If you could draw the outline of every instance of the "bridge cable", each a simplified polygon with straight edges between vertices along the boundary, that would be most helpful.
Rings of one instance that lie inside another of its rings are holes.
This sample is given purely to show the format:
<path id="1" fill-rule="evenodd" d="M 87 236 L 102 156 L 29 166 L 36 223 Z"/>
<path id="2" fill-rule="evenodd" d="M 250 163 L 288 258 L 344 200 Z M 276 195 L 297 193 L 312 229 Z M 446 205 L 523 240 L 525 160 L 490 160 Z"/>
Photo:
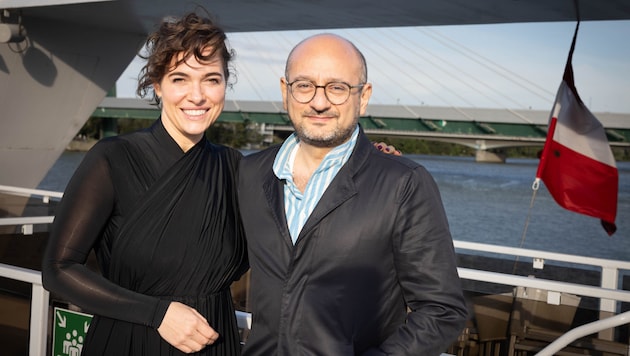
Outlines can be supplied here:
<path id="1" fill-rule="evenodd" d="M 428 58 L 405 43 L 401 41 L 394 36 L 391 35 L 391 30 L 387 31 L 380 29 L 375 29 L 380 32 L 381 32 L 386 39 L 388 44 L 397 43 L 402 48 L 409 52 L 412 56 L 405 56 L 401 54 L 398 55 L 402 62 L 408 64 L 412 68 L 419 72 L 429 79 L 438 86 L 442 88 L 469 105 L 474 107 L 475 105 L 456 91 L 442 84 L 442 80 L 436 78 L 425 71 L 420 69 L 418 63 L 411 62 L 410 59 L 420 58 L 431 65 L 457 80 L 449 71 L 442 68 Z M 434 90 L 428 89 L 430 92 L 439 97 L 450 106 L 455 107 L 453 103 L 439 96 Z M 414 76 L 410 76 L 413 81 L 417 83 L 421 83 Z M 410 73 L 401 71 L 405 76 L 409 76 Z M 423 51 L 431 53 L 430 51 L 423 47 Z M 386 49 L 378 52 L 381 53 L 387 52 Z"/>
<path id="2" fill-rule="evenodd" d="M 512 71 L 454 40 L 439 32 L 429 28 L 414 28 L 421 32 L 439 42 L 445 46 L 461 54 L 472 61 L 482 66 L 503 78 L 548 102 L 550 97 L 554 97 L 554 93 L 540 86 L 515 72 Z M 509 112 L 529 124 L 533 124 L 532 120 L 510 108 L 509 108 L 490 98 L 490 97 L 479 92 L 483 96 L 487 98 L 496 104 L 503 107 Z M 478 83 L 483 83 L 483 86 L 505 98 L 506 96 L 498 92 L 490 86 L 486 85 L 484 81 L 473 78 Z M 544 96 L 522 84 L 526 83 L 543 92 Z M 511 99 L 509 100 L 519 106 L 524 106 Z M 472 77 L 469 73 L 460 71 L 467 76 Z M 509 76 L 517 77 L 517 80 L 510 78 Z M 452 67 L 459 70 L 456 65 Z M 443 61 L 447 60 L 438 57 Z M 484 61 L 491 64 L 491 65 L 484 63 Z M 473 58 L 476 57 L 481 59 Z"/>
<path id="3" fill-rule="evenodd" d="M 398 42 L 401 46 L 405 46 L 414 56 L 419 57 L 423 59 L 430 64 L 435 67 L 446 75 L 452 78 L 485 97 L 499 106 L 503 106 L 503 105 L 489 96 L 484 94 L 481 90 L 471 83 L 474 83 L 482 86 L 518 106 L 522 106 L 520 103 L 505 95 L 486 83 L 484 80 L 477 78 L 468 72 L 464 71 L 447 59 L 434 53 L 434 52 L 423 47 L 423 52 L 437 59 L 437 61 L 431 59 L 417 50 L 408 47 L 408 46 L 393 38 L 390 38 L 391 41 Z M 470 82 L 463 80 L 463 78 L 452 73 L 456 71 L 463 76 L 467 77 L 472 80 Z M 469 106 L 476 107 L 475 105 L 467 101 L 466 101 Z M 446 64 L 450 67 L 448 69 L 442 64 Z M 461 99 L 462 97 L 456 94 Z M 439 42 L 443 44 L 440 40 Z"/>
<path id="4" fill-rule="evenodd" d="M 255 62 L 263 64 L 267 67 L 274 77 L 279 78 L 284 75 L 283 71 L 284 67 L 283 65 L 285 59 L 282 54 L 285 51 L 277 51 L 273 53 L 279 57 L 271 58 L 267 50 L 269 46 L 261 46 L 260 42 L 255 41 L 253 36 L 247 34 L 249 33 L 234 33 L 229 36 L 234 37 L 243 42 L 243 49 L 247 49 L 253 52 L 253 55 L 251 54 L 247 57 L 248 51 L 244 52 L 244 58 L 252 57 L 256 59 Z M 267 93 L 267 100 L 270 100 L 269 95 L 269 90 L 266 90 L 266 86 L 261 83 L 261 79 L 251 73 L 250 66 L 246 64 L 253 60 L 243 59 L 242 66 L 238 67 L 243 70 L 249 85 L 261 101 L 265 100 L 263 93 Z M 239 54 L 237 51 L 236 56 L 236 63 L 239 59 Z M 286 39 L 285 42 L 284 50 L 288 47 Z M 287 54 L 290 50 L 286 50 Z M 274 93 L 279 93 L 279 90 Z"/>
<path id="5" fill-rule="evenodd" d="M 362 40 L 364 38 L 371 38 L 371 36 L 366 35 L 363 30 L 357 30 L 353 31 L 346 31 L 343 35 L 345 36 L 358 46 L 366 57 L 367 62 L 372 58 L 377 58 L 388 63 L 392 62 L 391 58 L 387 58 L 383 53 L 384 51 L 378 49 L 374 49 L 373 46 L 365 44 Z M 388 67 L 382 66 L 373 66 L 368 68 L 368 79 L 375 76 L 369 74 L 375 72 L 380 74 L 381 77 L 389 79 L 397 77 L 403 78 L 409 76 L 409 73 L 403 72 L 400 68 L 400 66 L 392 63 L 392 65 Z M 448 100 L 437 95 L 430 87 L 414 78 L 410 78 L 416 85 L 435 95 L 445 103 L 449 104 Z M 407 87 L 403 85 L 399 85 L 397 87 L 422 103 L 422 99 L 417 96 L 418 94 L 413 92 Z M 383 91 L 383 93 L 393 99 L 398 103 L 399 99 L 394 97 L 391 92 Z M 401 77 L 390 72 L 394 69 L 402 74 Z M 390 73 L 385 73 L 387 69 Z"/>
<path id="6" fill-rule="evenodd" d="M 428 28 L 416 28 L 416 30 L 421 31 L 448 47 L 460 53 L 475 62 L 483 66 L 508 80 L 514 84 L 521 87 L 536 96 L 547 101 L 551 97 L 555 97 L 555 94 L 547 89 L 516 73 L 469 48 L 439 32 Z M 522 84 L 526 83 L 534 87 L 544 94 L 543 96 Z M 484 63 L 480 60 L 474 58 L 470 54 L 475 56 L 492 65 L 492 67 Z M 447 41 L 457 44 L 453 46 L 446 43 Z M 510 76 L 516 77 L 517 81 L 508 77 Z M 497 70 L 496 68 L 500 69 L 501 71 Z M 430 31 L 433 34 L 429 34 Z M 436 38 L 438 37 L 443 39 Z"/>

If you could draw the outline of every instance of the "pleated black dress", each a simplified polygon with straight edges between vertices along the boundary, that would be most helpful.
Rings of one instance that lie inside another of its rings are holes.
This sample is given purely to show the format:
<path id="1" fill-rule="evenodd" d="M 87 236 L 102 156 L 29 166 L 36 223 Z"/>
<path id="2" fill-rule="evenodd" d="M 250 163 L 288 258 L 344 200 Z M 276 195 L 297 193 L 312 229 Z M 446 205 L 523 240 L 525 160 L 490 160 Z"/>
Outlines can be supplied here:
<path id="1" fill-rule="evenodd" d="M 236 172 L 241 155 L 238 151 L 209 143 L 205 138 L 184 154 L 158 120 L 150 129 L 99 141 L 86 156 L 69 183 L 56 215 L 43 261 L 43 280 L 46 288 L 95 315 L 87 333 L 82 355 L 183 355 L 162 339 L 157 330 L 171 301 L 178 301 L 197 309 L 221 336 L 218 342 L 196 355 L 240 355 L 240 345 L 229 285 L 246 270 L 246 250 L 236 197 Z M 84 265 L 92 247 L 96 253 L 101 274 L 93 272 Z"/>

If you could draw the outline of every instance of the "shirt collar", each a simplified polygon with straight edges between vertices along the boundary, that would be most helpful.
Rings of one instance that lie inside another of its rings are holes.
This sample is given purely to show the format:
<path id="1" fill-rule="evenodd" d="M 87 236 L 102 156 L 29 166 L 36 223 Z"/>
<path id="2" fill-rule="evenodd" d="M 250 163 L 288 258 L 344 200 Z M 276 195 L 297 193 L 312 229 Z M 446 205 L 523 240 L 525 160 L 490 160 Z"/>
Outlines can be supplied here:
<path id="1" fill-rule="evenodd" d="M 273 166 L 273 171 L 278 178 L 292 181 L 292 171 L 295 154 L 299 146 L 299 140 L 296 134 L 292 133 L 284 142 L 276 155 Z M 359 131 L 359 126 L 357 125 L 348 141 L 332 149 L 325 157 L 320 166 L 334 164 L 335 162 L 327 163 L 330 161 L 336 161 L 339 165 L 343 165 L 349 158 L 356 144 Z"/>

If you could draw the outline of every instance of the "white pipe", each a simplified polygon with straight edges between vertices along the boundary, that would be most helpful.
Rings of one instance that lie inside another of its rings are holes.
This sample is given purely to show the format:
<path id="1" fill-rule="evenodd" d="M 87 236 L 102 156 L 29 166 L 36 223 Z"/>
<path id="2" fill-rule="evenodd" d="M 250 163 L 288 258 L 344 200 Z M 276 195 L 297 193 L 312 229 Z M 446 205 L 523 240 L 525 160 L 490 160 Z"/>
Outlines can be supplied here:
<path id="1" fill-rule="evenodd" d="M 0 262 L 0 277 L 4 277 L 29 283 L 31 284 L 42 285 L 41 272 L 21 267 L 4 264 Z"/>
<path id="2" fill-rule="evenodd" d="M 49 306 L 49 292 L 43 288 L 42 284 L 41 273 L 38 271 L 0 263 L 0 276 L 29 283 L 32 284 L 32 294 L 30 310 L 29 352 L 29 356 L 40 356 L 46 354 L 47 346 L 48 310 Z"/>
<path id="3" fill-rule="evenodd" d="M 40 284 L 32 284 L 32 292 L 30 320 L 29 356 L 40 356 L 46 354 L 47 346 L 48 315 L 49 307 L 49 292 Z"/>
<path id="4" fill-rule="evenodd" d="M 598 320 L 575 328 L 566 333 L 544 348 L 535 355 L 537 356 L 552 356 L 572 342 L 582 337 L 596 333 L 603 330 L 630 323 L 630 311 L 603 319 Z"/>
<path id="5" fill-rule="evenodd" d="M 20 217 L 4 218 L 0 218 L 0 226 L 23 225 L 48 224 L 52 223 L 55 216 L 40 216 L 38 217 Z"/>
<path id="6" fill-rule="evenodd" d="M 63 194 L 62 192 L 52 191 L 47 190 L 33 189 L 17 187 L 12 186 L 0 185 L 0 193 L 4 193 L 19 196 L 38 196 L 47 197 L 62 198 Z"/>
<path id="7" fill-rule="evenodd" d="M 626 261 L 614 260 L 597 258 L 582 256 L 558 253 L 535 250 L 479 243 L 465 241 L 453 240 L 454 246 L 457 249 L 471 250 L 485 252 L 490 252 L 494 254 L 506 254 L 516 256 L 524 257 L 541 258 L 550 260 L 602 267 L 611 267 L 619 269 L 630 270 L 630 262 Z"/>
<path id="8" fill-rule="evenodd" d="M 564 292 L 584 296 L 609 299 L 626 302 L 630 302 L 630 291 L 615 289 L 611 289 L 593 286 L 537 278 L 533 278 L 502 273 L 485 271 L 459 267 L 458 272 L 461 279 L 466 279 L 513 286 L 519 286 L 535 288 L 558 292 Z"/>

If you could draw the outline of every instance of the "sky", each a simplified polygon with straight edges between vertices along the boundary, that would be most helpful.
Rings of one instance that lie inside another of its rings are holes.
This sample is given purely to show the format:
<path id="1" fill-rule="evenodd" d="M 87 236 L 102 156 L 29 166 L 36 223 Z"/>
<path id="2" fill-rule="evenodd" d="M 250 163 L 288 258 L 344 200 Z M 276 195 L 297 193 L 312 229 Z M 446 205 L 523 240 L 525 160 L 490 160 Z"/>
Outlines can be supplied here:
<path id="1" fill-rule="evenodd" d="M 240 33 L 228 33 L 229 44 L 235 51 L 233 84 L 225 96 L 230 100 L 281 101 L 279 85 L 288 53 L 295 44 L 310 35 L 322 32 L 332 32 L 348 38 L 364 53 L 368 67 L 368 79 L 373 85 L 372 104 L 425 105 L 429 106 L 550 110 L 561 80 L 575 28 L 576 22 L 556 22 L 552 23 L 537 23 L 350 29 Z M 581 98 L 592 112 L 630 113 L 630 21 L 589 21 L 580 23 L 573 64 L 576 87 Z M 122 97 L 134 97 L 138 74 L 143 62 L 136 58 L 117 81 L 117 96 Z"/>

